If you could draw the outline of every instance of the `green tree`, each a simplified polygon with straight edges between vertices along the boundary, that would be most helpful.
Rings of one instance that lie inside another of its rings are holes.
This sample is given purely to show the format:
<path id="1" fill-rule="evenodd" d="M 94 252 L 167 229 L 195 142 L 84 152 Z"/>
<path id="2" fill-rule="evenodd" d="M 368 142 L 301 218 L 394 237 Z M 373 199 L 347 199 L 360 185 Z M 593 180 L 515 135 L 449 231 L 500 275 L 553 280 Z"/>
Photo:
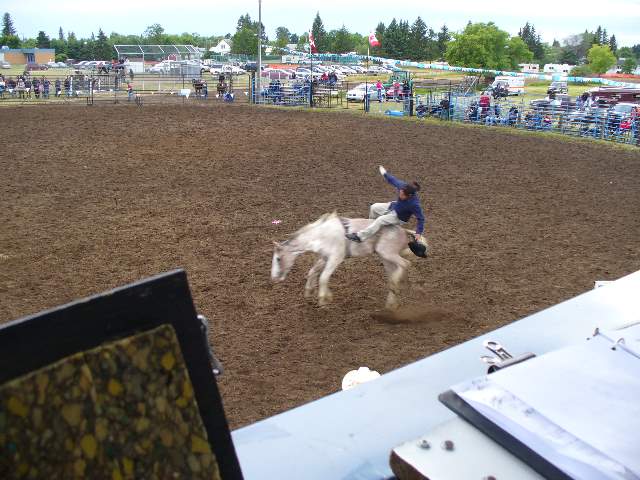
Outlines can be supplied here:
<path id="1" fill-rule="evenodd" d="M 256 33 L 250 28 L 245 27 L 238 31 L 236 33 L 232 38 L 233 41 L 231 51 L 233 53 L 251 55 L 256 55 L 258 50 L 258 38 Z"/>
<path id="2" fill-rule="evenodd" d="M 59 41 L 63 41 L 65 40 L 64 33 L 62 27 L 59 27 L 58 35 L 58 39 Z"/>
<path id="3" fill-rule="evenodd" d="M 620 47 L 617 52 L 619 58 L 623 58 L 625 59 L 631 57 L 631 58 L 635 57 L 635 55 L 630 47 Z"/>
<path id="4" fill-rule="evenodd" d="M 74 32 L 68 32 L 67 37 L 67 53 L 68 57 L 77 60 L 87 59 L 82 57 L 81 56 L 81 43 L 76 37 Z"/>
<path id="5" fill-rule="evenodd" d="M 519 31 L 518 35 L 525 43 L 530 51 L 533 52 L 534 58 L 541 60 L 544 54 L 544 49 L 542 43 L 540 35 L 536 34 L 535 27 L 527 22 Z"/>
<path id="6" fill-rule="evenodd" d="M 317 49 L 319 53 L 327 52 L 329 45 L 327 45 L 327 34 L 320 16 L 318 11 L 313 22 L 312 28 L 312 32 L 315 44 Z"/>
<path id="7" fill-rule="evenodd" d="M 299 36 L 295 33 L 291 33 L 290 36 L 289 43 L 293 44 L 297 44 L 299 41 Z"/>
<path id="8" fill-rule="evenodd" d="M 297 47 L 296 47 L 298 51 L 308 51 L 309 46 L 308 45 L 309 40 L 307 31 L 304 33 L 300 35 L 299 34 L 298 40 Z"/>
<path id="9" fill-rule="evenodd" d="M 20 38 L 18 36 L 14 35 L 4 35 L 0 37 L 0 46 L 7 46 L 10 48 L 20 48 L 21 44 Z"/>
<path id="10" fill-rule="evenodd" d="M 451 41 L 451 35 L 445 23 L 438 33 L 436 41 L 437 51 L 437 57 L 440 59 L 444 59 L 448 43 Z"/>
<path id="11" fill-rule="evenodd" d="M 626 74 L 630 74 L 634 72 L 638 65 L 637 62 L 634 57 L 629 57 L 624 60 L 622 67 L 622 72 Z"/>
<path id="12" fill-rule="evenodd" d="M 94 48 L 94 52 L 97 59 L 102 60 L 107 60 L 115 58 L 115 51 L 104 33 L 100 27 L 98 34 L 95 44 Z"/>
<path id="13" fill-rule="evenodd" d="M 336 31 L 334 36 L 332 48 L 332 52 L 337 53 L 345 53 L 354 51 L 356 44 L 353 37 L 345 26 L 343 25 L 340 29 Z"/>
<path id="14" fill-rule="evenodd" d="M 290 42 L 291 34 L 289 30 L 285 27 L 278 27 L 276 30 L 276 41 L 275 45 L 280 48 L 284 48 Z"/>
<path id="15" fill-rule="evenodd" d="M 615 34 L 611 36 L 609 40 L 609 45 L 612 52 L 616 55 L 618 50 L 616 36 L 615 38 Z"/>
<path id="16" fill-rule="evenodd" d="M 631 47 L 631 49 L 634 54 L 636 58 L 640 58 L 640 44 L 636 44 Z"/>
<path id="17" fill-rule="evenodd" d="M 576 53 L 573 49 L 562 49 L 558 61 L 560 63 L 565 63 L 571 65 L 575 65 L 579 63 L 579 59 Z"/>
<path id="18" fill-rule="evenodd" d="M 398 42 L 399 44 L 399 28 L 398 23 L 394 17 L 386 28 L 382 37 L 377 39 L 381 41 L 381 47 L 385 54 L 391 57 L 397 57 L 399 49 Z"/>
<path id="19" fill-rule="evenodd" d="M 46 34 L 44 31 L 39 31 L 38 35 L 36 39 L 36 46 L 39 48 L 50 48 L 50 39 Z"/>
<path id="20" fill-rule="evenodd" d="M 477 68 L 506 69 L 511 63 L 508 55 L 507 46 L 509 39 L 508 33 L 499 29 L 492 21 L 488 23 L 469 23 L 462 33 L 454 34 L 454 40 L 448 44 L 446 52 L 446 59 L 451 64 Z"/>
<path id="21" fill-rule="evenodd" d="M 232 38 L 233 42 L 231 51 L 234 53 L 250 55 L 256 55 L 258 50 L 258 31 L 260 27 L 262 43 L 263 47 L 268 44 L 268 38 L 264 26 L 256 22 L 252 21 L 248 13 L 245 15 L 240 17 L 237 24 L 237 30 Z"/>
<path id="22" fill-rule="evenodd" d="M 16 30 L 14 26 L 13 21 L 9 13 L 5 12 L 3 15 L 2 26 L 2 37 L 16 36 Z"/>
<path id="23" fill-rule="evenodd" d="M 510 38 L 507 44 L 507 56 L 510 62 L 509 67 L 512 69 L 516 69 L 520 63 L 530 63 L 534 56 L 533 52 L 529 48 L 520 36 L 515 36 Z"/>
<path id="24" fill-rule="evenodd" d="M 616 58 L 608 45 L 594 45 L 587 53 L 587 57 L 591 70 L 600 74 L 604 73 L 609 69 L 616 64 Z"/>
<path id="25" fill-rule="evenodd" d="M 602 45 L 603 32 L 601 26 L 598 26 L 594 34 L 593 35 L 593 43 L 595 44 Z"/>
<path id="26" fill-rule="evenodd" d="M 412 25 L 410 29 L 408 54 L 410 59 L 415 60 L 423 60 L 427 58 L 428 44 L 428 37 L 427 39 L 428 28 L 425 22 L 424 22 L 419 15 Z"/>
<path id="27" fill-rule="evenodd" d="M 164 44 L 165 42 L 164 28 L 160 24 L 156 23 L 147 27 L 144 32 L 143 36 L 146 42 L 152 44 Z"/>

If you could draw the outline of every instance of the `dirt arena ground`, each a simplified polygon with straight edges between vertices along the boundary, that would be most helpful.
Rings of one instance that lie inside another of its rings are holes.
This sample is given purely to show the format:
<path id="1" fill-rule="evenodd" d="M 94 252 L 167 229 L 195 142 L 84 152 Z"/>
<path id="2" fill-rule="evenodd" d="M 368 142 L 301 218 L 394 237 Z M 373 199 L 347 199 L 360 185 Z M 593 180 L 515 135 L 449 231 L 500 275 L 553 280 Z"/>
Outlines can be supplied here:
<path id="1" fill-rule="evenodd" d="M 593 288 L 593 280 L 614 279 L 640 269 L 640 150 L 621 149 L 589 142 L 572 142 L 548 136 L 510 135 L 501 130 L 428 124 L 346 114 L 264 109 L 233 105 L 209 106 L 148 106 L 0 108 L 0 122 L 3 126 L 0 161 L 0 321 L 7 321 L 177 267 L 186 268 L 198 311 L 210 317 L 213 332 L 210 339 L 227 370 L 220 382 L 227 415 L 233 429 L 339 390 L 343 374 L 363 364 L 384 373 Z M 414 259 L 403 298 L 406 308 L 393 317 L 382 312 L 386 290 L 382 267 L 375 258 L 348 260 L 332 280 L 334 303 L 323 310 L 303 300 L 303 282 L 312 258 L 301 257 L 289 278 L 282 284 L 269 283 L 272 243 L 332 209 L 346 216 L 366 216 L 369 202 L 391 200 L 394 192 L 376 172 L 380 162 L 400 178 L 421 180 L 432 254 L 428 260 Z"/>

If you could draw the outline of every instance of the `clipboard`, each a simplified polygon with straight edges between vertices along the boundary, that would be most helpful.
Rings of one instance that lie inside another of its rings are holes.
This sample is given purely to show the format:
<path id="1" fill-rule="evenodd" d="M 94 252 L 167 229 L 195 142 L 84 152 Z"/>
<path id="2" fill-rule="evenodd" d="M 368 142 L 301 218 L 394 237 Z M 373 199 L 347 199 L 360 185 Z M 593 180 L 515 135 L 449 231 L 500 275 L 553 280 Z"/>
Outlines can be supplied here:
<path id="1" fill-rule="evenodd" d="M 634 348 L 628 348 L 625 341 L 616 338 L 624 337 L 625 333 L 607 334 L 596 331 L 593 337 L 584 343 L 559 350 L 491 374 L 455 385 L 438 397 L 442 403 L 545 477 L 557 479 L 640 479 L 640 366 L 640 357 Z M 625 332 L 628 337 L 639 336 L 637 330 Z"/>

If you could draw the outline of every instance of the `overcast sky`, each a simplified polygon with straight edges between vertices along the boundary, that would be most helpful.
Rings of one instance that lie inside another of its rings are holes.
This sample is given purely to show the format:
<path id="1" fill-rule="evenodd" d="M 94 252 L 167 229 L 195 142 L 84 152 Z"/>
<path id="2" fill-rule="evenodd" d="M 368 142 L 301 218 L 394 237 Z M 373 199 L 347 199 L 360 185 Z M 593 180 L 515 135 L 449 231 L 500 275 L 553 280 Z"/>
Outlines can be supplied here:
<path id="1" fill-rule="evenodd" d="M 273 39 L 276 26 L 284 26 L 298 34 L 309 29 L 318 10 L 327 30 L 338 29 L 344 24 L 350 31 L 368 34 L 381 21 L 388 25 L 393 17 L 405 19 L 412 23 L 418 15 L 436 31 L 445 23 L 453 31 L 463 29 L 467 22 L 492 22 L 515 36 L 524 22 L 532 23 L 545 41 L 559 40 L 587 29 L 594 31 L 599 24 L 611 34 L 615 34 L 620 46 L 640 44 L 640 0 L 607 0 L 596 3 L 588 0 L 538 0 L 534 2 L 483 0 L 458 0 L 450 4 L 442 1 L 414 0 L 395 1 L 383 0 L 356 1 L 328 0 L 313 2 L 295 0 L 262 0 L 262 18 L 269 36 Z M 83 0 L 26 0 L 16 1 L 0 0 L 0 11 L 10 12 L 19 36 L 35 37 L 40 29 L 55 37 L 60 26 L 66 31 L 74 31 L 78 37 L 86 37 L 102 28 L 105 33 L 140 34 L 151 24 L 158 23 L 169 33 L 195 32 L 207 36 L 234 33 L 238 17 L 246 13 L 257 20 L 258 14 L 258 0 L 205 1 L 141 0 L 118 2 L 95 2 Z"/>

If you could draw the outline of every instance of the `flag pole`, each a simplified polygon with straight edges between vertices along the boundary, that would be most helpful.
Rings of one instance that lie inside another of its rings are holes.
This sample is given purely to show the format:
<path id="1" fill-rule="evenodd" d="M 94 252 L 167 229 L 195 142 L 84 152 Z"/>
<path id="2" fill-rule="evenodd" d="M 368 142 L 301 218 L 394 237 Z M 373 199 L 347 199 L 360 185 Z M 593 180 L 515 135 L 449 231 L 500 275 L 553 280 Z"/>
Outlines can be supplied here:
<path id="1" fill-rule="evenodd" d="M 365 113 L 368 113 L 369 108 L 368 95 L 368 79 L 369 67 L 370 45 L 370 40 L 368 40 L 367 45 L 367 59 L 366 63 L 367 67 L 367 71 L 365 75 L 365 94 L 364 92 L 365 97 L 363 100 L 364 107 Z"/>
<path id="2" fill-rule="evenodd" d="M 310 63 L 310 74 L 309 95 L 309 106 L 313 108 L 313 59 L 312 36 L 312 31 L 310 31 L 309 36 L 309 41 Z M 315 39 L 313 39 L 313 42 L 315 42 Z"/>

